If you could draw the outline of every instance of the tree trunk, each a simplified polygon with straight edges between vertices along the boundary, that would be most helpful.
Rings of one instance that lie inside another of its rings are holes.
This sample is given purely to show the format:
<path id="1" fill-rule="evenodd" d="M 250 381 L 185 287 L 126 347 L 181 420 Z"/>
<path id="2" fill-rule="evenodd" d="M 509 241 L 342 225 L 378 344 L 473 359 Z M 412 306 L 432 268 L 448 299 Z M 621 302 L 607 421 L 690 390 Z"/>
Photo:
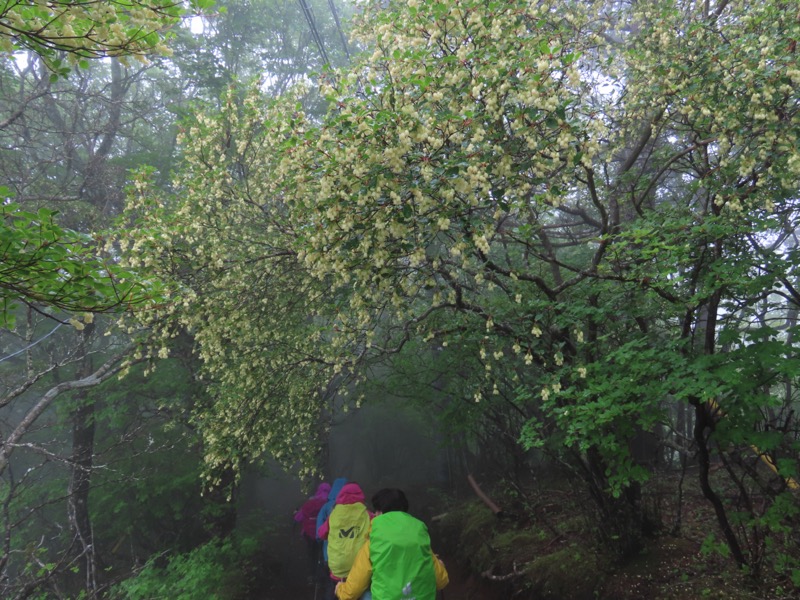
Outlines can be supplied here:
<path id="1" fill-rule="evenodd" d="M 94 401 L 86 401 L 87 393 L 83 390 L 76 398 L 80 405 L 72 414 L 72 443 L 71 470 L 68 507 L 70 524 L 77 539 L 81 555 L 80 565 L 81 573 L 85 580 L 86 590 L 90 597 L 94 597 L 96 586 L 95 572 L 96 568 L 96 556 L 89 507 L 89 497 L 93 464 L 95 432 L 94 418 L 95 406 Z"/>
<path id="2" fill-rule="evenodd" d="M 710 484 L 710 454 L 707 443 L 706 428 L 714 425 L 707 404 L 699 400 L 694 403 L 696 410 L 694 437 L 696 443 L 699 468 L 699 482 L 704 496 L 712 505 L 719 525 L 732 556 L 739 566 L 746 566 L 747 562 L 735 533 L 728 518 L 723 502 Z"/>
<path id="3" fill-rule="evenodd" d="M 93 464 L 95 433 L 95 402 L 88 399 L 89 395 L 85 389 L 79 391 L 74 398 L 78 405 L 71 414 L 72 434 L 71 470 L 68 499 L 68 518 L 80 550 L 79 561 L 80 572 L 85 582 L 85 589 L 90 598 L 94 597 L 96 586 L 96 554 L 89 508 L 89 497 Z M 88 350 L 88 340 L 94 327 L 90 325 L 82 332 L 81 341 L 83 356 L 79 372 L 80 379 L 87 376 L 93 371 L 92 358 Z"/>
<path id="4" fill-rule="evenodd" d="M 590 448 L 578 460 L 584 472 L 584 478 L 588 485 L 591 496 L 599 510 L 598 528 L 604 544 L 614 551 L 621 560 L 634 555 L 641 549 L 645 528 L 645 519 L 641 501 L 641 487 L 634 482 L 624 489 L 618 498 L 608 492 L 605 462 L 595 448 Z"/>

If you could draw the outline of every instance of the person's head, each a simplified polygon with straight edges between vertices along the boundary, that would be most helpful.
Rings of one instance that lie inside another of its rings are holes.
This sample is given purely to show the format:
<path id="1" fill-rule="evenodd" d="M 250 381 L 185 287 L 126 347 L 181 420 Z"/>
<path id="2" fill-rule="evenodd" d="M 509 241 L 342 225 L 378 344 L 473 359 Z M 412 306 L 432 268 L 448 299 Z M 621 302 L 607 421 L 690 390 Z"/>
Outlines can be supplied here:
<path id="1" fill-rule="evenodd" d="M 408 512 L 409 506 L 408 500 L 402 490 L 391 488 L 384 488 L 377 492 L 372 498 L 373 510 L 377 513 L 386 513 L 395 511 Z"/>
<path id="2" fill-rule="evenodd" d="M 322 482 L 318 486 L 316 492 L 314 496 L 315 498 L 319 498 L 327 501 L 328 496 L 330 492 L 331 488 L 330 484 Z"/>

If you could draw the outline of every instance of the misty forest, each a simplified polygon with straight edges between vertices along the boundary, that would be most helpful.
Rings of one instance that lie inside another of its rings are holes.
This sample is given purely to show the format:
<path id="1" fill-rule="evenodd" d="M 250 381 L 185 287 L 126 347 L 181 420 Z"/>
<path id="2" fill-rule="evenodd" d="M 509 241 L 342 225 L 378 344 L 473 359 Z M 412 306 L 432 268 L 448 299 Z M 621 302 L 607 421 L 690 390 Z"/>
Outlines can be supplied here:
<path id="1" fill-rule="evenodd" d="M 54 0 L 0 1 L 0 597 L 10 599 L 323 600 L 293 515 L 321 483 L 340 477 L 360 483 L 367 500 L 382 487 L 403 488 L 449 572 L 446 600 L 789 599 L 800 595 L 800 236 L 800 11 L 797 0 Z"/>

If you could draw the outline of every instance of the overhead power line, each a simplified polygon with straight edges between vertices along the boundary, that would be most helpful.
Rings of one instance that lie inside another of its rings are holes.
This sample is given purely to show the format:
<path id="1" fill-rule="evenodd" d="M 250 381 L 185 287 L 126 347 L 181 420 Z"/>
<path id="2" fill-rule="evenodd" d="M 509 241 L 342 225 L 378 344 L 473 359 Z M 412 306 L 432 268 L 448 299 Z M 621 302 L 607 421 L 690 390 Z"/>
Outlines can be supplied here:
<path id="1" fill-rule="evenodd" d="M 3 362 L 12 358 L 22 353 L 43 341 L 53 334 L 64 324 L 60 322 L 55 328 L 45 335 L 39 339 L 25 347 L 13 353 L 2 358 L 0 358 L 0 362 Z"/>
<path id="2" fill-rule="evenodd" d="M 307 1 L 308 0 L 298 0 L 308 23 L 313 37 L 322 58 L 325 64 L 329 65 L 331 64 L 326 51 L 318 29 L 316 25 L 312 10 Z"/>
<path id="3" fill-rule="evenodd" d="M 345 54 L 349 62 L 350 56 L 345 36 L 341 27 L 341 24 L 335 7 L 334 0 L 328 0 L 328 4 L 330 8 L 336 27 L 338 31 Z"/>

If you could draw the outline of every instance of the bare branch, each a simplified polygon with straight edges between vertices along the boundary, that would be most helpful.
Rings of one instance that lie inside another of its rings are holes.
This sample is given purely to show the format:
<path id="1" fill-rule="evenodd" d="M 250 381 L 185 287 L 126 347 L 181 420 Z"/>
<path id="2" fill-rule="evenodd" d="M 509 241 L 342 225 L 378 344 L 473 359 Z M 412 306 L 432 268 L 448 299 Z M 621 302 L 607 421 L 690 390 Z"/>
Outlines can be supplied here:
<path id="1" fill-rule="evenodd" d="M 25 416 L 4 442 L 0 454 L 0 475 L 4 472 L 14 448 L 22 437 L 41 415 L 59 395 L 66 391 L 91 387 L 98 385 L 121 371 L 124 365 L 122 361 L 127 354 L 128 348 L 110 359 L 94 372 L 85 378 L 61 383 L 48 390 Z"/>

